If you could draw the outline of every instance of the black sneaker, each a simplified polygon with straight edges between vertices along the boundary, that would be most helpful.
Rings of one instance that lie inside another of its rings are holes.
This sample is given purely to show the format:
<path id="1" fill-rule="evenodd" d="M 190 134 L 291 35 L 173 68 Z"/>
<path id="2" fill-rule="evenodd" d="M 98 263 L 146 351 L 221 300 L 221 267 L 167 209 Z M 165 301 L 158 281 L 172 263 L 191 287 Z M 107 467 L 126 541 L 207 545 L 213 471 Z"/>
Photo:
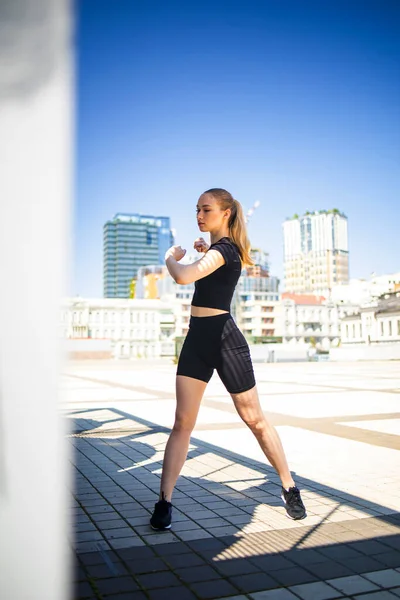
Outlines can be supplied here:
<path id="1" fill-rule="evenodd" d="M 155 504 L 155 508 L 152 516 L 150 520 L 150 524 L 153 530 L 167 530 L 171 528 L 172 504 L 163 498 Z"/>
<path id="2" fill-rule="evenodd" d="M 285 505 L 286 512 L 288 517 L 294 520 L 300 520 L 306 518 L 306 510 L 301 498 L 299 489 L 295 486 L 287 490 L 282 487 L 281 497 Z"/>

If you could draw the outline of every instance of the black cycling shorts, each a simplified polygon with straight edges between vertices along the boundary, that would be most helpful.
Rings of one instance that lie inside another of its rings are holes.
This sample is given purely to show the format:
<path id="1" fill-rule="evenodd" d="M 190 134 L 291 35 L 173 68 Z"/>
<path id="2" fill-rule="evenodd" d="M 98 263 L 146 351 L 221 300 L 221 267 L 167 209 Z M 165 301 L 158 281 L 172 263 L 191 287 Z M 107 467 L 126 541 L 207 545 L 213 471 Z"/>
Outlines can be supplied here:
<path id="1" fill-rule="evenodd" d="M 237 326 L 230 313 L 225 313 L 214 316 L 206 317 L 190 317 L 189 330 L 183 345 L 179 359 L 177 370 L 177 374 L 209 382 L 215 368 L 228 392 L 234 394 L 246 391 L 254 387 L 255 383 L 253 368 L 248 345 L 243 335 Z"/>

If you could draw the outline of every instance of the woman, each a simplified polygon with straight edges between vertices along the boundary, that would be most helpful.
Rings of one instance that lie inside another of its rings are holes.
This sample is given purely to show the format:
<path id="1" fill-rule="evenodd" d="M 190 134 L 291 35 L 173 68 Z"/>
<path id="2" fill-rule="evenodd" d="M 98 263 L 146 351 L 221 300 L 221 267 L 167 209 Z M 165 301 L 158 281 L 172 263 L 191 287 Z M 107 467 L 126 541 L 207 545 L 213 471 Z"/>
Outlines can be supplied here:
<path id="1" fill-rule="evenodd" d="M 192 302 L 189 331 L 182 348 L 177 369 L 176 386 L 177 405 L 174 425 L 165 450 L 160 490 L 160 499 L 156 504 L 150 523 L 153 529 L 160 530 L 170 529 L 172 512 L 171 498 L 175 484 L 186 459 L 191 433 L 195 425 L 201 401 L 208 382 L 215 368 L 232 398 L 239 415 L 255 436 L 268 460 L 278 473 L 282 483 L 282 496 L 288 516 L 293 519 L 302 519 L 307 515 L 299 491 L 291 476 L 280 439 L 276 431 L 266 419 L 260 406 L 248 345 L 244 337 L 237 327 L 230 313 L 230 303 L 243 266 L 253 264 L 241 205 L 225 189 L 215 188 L 205 192 L 200 196 L 197 206 L 197 220 L 200 231 L 210 233 L 211 245 L 207 245 L 203 238 L 198 238 L 193 245 L 198 252 L 205 252 L 205 256 L 193 264 L 183 265 L 179 263 L 186 253 L 180 246 L 173 246 L 165 253 L 166 264 L 170 274 L 178 284 L 188 284 L 195 281 L 195 290 Z"/>

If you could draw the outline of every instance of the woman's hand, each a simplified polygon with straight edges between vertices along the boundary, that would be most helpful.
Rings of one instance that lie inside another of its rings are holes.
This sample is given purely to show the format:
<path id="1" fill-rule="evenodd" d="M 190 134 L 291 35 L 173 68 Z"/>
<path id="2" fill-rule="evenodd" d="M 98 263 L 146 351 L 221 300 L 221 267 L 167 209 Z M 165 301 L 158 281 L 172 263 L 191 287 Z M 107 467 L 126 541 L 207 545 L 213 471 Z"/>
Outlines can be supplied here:
<path id="1" fill-rule="evenodd" d="M 203 238 L 200 237 L 196 239 L 194 243 L 194 249 L 199 252 L 202 253 L 206 253 L 209 248 L 209 246 Z"/>
<path id="2" fill-rule="evenodd" d="M 186 250 L 181 247 L 182 246 L 176 245 L 171 247 L 167 250 L 167 251 L 165 255 L 165 260 L 166 260 L 170 257 L 172 257 L 177 261 L 181 260 L 185 255 L 186 254 Z"/>

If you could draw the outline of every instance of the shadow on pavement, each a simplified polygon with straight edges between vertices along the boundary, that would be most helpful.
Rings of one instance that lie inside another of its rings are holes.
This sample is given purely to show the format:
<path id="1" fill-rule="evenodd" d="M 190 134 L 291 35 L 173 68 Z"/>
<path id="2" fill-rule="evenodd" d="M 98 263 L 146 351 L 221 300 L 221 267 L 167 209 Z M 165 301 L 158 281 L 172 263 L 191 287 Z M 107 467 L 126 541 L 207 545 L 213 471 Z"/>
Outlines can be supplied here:
<path id="1" fill-rule="evenodd" d="M 163 451 L 170 430 L 113 408 L 93 408 L 67 412 L 73 424 L 75 477 L 73 516 L 74 520 L 76 560 L 75 579 L 75 598 L 134 599 L 160 599 L 218 598 L 288 587 L 301 597 L 301 589 L 294 586 L 311 583 L 326 587 L 323 598 L 334 598 L 400 587 L 400 572 L 393 570 L 400 567 L 400 514 L 342 491 L 296 475 L 295 479 L 307 497 L 304 502 L 311 512 L 319 511 L 322 516 L 315 516 L 300 522 L 293 522 L 285 517 L 280 496 L 280 480 L 270 466 L 202 441 L 192 438 L 185 473 L 179 480 L 173 497 L 174 511 L 172 532 L 153 532 L 147 523 L 157 497 Z"/>

